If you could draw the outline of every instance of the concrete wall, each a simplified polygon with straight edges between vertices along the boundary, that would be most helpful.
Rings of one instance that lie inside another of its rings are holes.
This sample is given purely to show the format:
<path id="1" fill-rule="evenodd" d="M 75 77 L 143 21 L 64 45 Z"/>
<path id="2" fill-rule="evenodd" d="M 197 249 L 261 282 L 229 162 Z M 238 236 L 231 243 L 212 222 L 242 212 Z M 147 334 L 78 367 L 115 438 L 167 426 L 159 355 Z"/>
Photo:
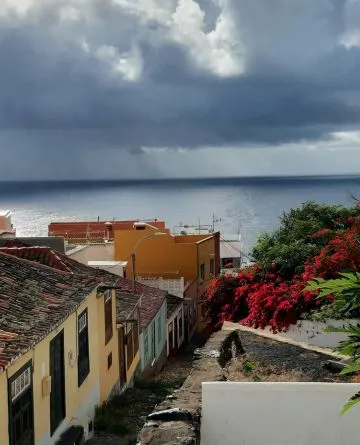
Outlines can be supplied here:
<path id="1" fill-rule="evenodd" d="M 340 341 L 347 339 L 347 335 L 340 333 L 333 333 L 325 332 L 326 327 L 330 326 L 339 327 L 350 324 L 355 324 L 360 323 L 360 320 L 356 320 L 329 320 L 325 322 L 317 322 L 309 320 L 299 320 L 296 325 L 291 325 L 287 331 L 279 333 L 279 336 L 314 346 L 334 349 L 338 345 Z M 272 331 L 267 327 L 264 332 L 272 333 Z"/>
<path id="2" fill-rule="evenodd" d="M 303 445 L 354 445 L 358 440 L 358 426 L 360 415 L 360 405 L 356 406 L 344 415 L 340 417 L 340 410 L 349 397 L 359 390 L 359 384 L 317 383 L 258 383 L 231 382 L 227 383 L 202 383 L 202 402 L 201 445 L 261 445 L 266 444 L 273 445 L 280 444 Z"/>
<path id="3" fill-rule="evenodd" d="M 88 245 L 75 248 L 67 253 L 68 256 L 74 260 L 87 265 L 89 261 L 114 261 L 114 243 L 107 243 L 105 244 L 100 244 Z"/>

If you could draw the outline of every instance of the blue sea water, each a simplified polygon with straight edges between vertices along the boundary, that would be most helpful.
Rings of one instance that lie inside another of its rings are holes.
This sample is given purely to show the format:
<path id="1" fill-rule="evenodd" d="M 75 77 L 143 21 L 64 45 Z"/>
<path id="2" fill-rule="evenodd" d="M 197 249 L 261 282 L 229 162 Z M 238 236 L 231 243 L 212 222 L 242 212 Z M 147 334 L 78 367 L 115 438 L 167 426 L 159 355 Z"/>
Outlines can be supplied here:
<path id="1" fill-rule="evenodd" d="M 274 229 L 281 213 L 308 201 L 324 203 L 343 204 L 350 207 L 353 203 L 352 195 L 360 196 L 360 176 L 343 177 L 253 178 L 239 178 L 183 180 L 131 181 L 14 182 L 0 182 L 0 209 L 10 209 L 13 213 L 13 223 L 17 230 L 17 234 L 23 236 L 46 235 L 48 222 L 64 220 L 93 220 L 99 217 L 104 220 L 110 219 L 148 219 L 152 218 L 165 219 L 170 229 L 183 224 L 192 225 L 204 225 L 211 224 L 213 215 L 222 220 L 214 226 L 225 234 L 234 234 L 241 231 L 244 249 L 247 253 L 261 231 Z"/>

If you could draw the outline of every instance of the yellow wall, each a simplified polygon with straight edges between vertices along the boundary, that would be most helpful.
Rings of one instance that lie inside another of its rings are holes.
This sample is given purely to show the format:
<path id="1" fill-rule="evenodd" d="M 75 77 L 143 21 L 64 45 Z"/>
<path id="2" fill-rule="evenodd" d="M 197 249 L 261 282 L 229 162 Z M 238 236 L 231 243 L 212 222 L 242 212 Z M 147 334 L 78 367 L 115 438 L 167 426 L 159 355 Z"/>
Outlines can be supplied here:
<path id="1" fill-rule="evenodd" d="M 119 377 L 119 359 L 118 338 L 116 324 L 116 296 L 113 290 L 112 298 L 113 314 L 112 320 L 113 326 L 113 336 L 106 346 L 105 343 L 105 326 L 104 303 L 104 298 L 102 297 L 97 300 L 98 305 L 99 323 L 98 327 L 99 347 L 100 351 L 99 356 L 100 382 L 100 402 L 103 403 L 108 397 L 116 382 Z M 108 370 L 108 355 L 112 352 L 112 365 Z"/>
<path id="2" fill-rule="evenodd" d="M 0 445 L 8 445 L 8 404 L 7 387 L 7 383 L 6 372 L 1 372 L 0 375 Z"/>
<path id="3" fill-rule="evenodd" d="M 88 399 L 91 394 L 99 388 L 100 392 L 100 399 L 96 403 L 104 401 L 107 397 L 119 378 L 118 359 L 118 346 L 115 321 L 116 317 L 115 296 L 113 296 L 113 337 L 105 348 L 104 307 L 104 301 L 103 297 L 97 299 L 95 290 L 78 309 L 76 313 L 69 316 L 65 322 L 35 346 L 34 350 L 28 352 L 7 369 L 8 379 L 31 359 L 34 367 L 33 376 L 34 418 L 35 444 L 41 443 L 50 431 L 50 396 L 42 396 L 42 378 L 49 376 L 50 370 L 49 358 L 50 342 L 59 332 L 64 331 L 64 338 L 66 405 L 66 420 L 70 421 Z M 88 322 L 90 373 L 78 389 L 77 348 L 77 317 L 87 308 L 88 310 Z M 0 445 L 8 445 L 8 425 L 7 379 L 6 372 L 1 372 L 0 377 L 0 402 L 1 406 L 0 427 Z M 113 355 L 113 361 L 111 369 L 107 370 L 107 355 L 111 350 Z"/>
<path id="4" fill-rule="evenodd" d="M 183 277 L 188 281 L 198 276 L 198 272 L 199 264 L 197 260 L 197 242 L 209 237 L 209 235 L 198 235 L 174 236 L 169 235 L 155 236 L 143 240 L 138 246 L 136 250 L 136 273 L 138 276 L 142 275 L 152 275 L 170 277 Z M 128 277 L 132 277 L 132 269 L 131 254 L 138 240 L 155 231 L 148 229 L 146 230 L 123 230 L 115 231 L 115 260 L 129 260 L 126 272 Z M 212 238 L 209 239 L 199 244 L 202 257 L 209 253 L 214 253 L 214 242 Z"/>

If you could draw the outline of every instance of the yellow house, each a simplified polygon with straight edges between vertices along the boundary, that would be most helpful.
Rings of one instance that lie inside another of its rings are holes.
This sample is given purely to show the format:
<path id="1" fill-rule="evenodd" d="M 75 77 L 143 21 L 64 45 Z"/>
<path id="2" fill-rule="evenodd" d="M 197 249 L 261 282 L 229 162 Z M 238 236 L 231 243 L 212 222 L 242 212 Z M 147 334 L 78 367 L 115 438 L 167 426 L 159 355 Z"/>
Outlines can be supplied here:
<path id="1" fill-rule="evenodd" d="M 92 434 L 95 407 L 105 401 L 118 387 L 119 371 L 118 337 L 116 327 L 116 300 L 114 291 L 98 292 L 99 283 L 97 279 L 54 269 L 37 263 L 0 252 L 0 445 L 54 445 L 71 426 L 80 426 L 86 439 Z"/>

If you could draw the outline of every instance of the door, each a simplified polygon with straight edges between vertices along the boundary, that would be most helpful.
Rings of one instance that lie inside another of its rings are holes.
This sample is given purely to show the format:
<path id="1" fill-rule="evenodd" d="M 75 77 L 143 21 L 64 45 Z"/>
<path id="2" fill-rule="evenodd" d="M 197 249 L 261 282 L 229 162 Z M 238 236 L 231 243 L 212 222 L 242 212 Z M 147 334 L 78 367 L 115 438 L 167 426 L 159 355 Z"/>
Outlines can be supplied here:
<path id="1" fill-rule="evenodd" d="M 126 363 L 125 344 L 125 340 L 124 327 L 121 327 L 118 332 L 119 346 L 119 359 L 120 379 L 120 383 L 122 387 L 126 382 L 126 373 L 127 375 L 126 367 Z"/>
<path id="2" fill-rule="evenodd" d="M 50 428 L 51 434 L 52 436 L 60 424 L 65 417 L 65 390 L 64 345 L 64 335 L 62 330 L 50 343 L 50 369 L 51 383 L 50 406 Z"/>
<path id="3" fill-rule="evenodd" d="M 153 321 L 152 326 L 152 358 L 155 359 L 156 357 L 156 328 L 155 321 Z"/>
<path id="4" fill-rule="evenodd" d="M 14 377 L 9 380 L 9 433 L 10 445 L 34 445 L 34 432 L 33 409 L 32 376 L 32 369 L 31 365 L 25 365 Z"/>

